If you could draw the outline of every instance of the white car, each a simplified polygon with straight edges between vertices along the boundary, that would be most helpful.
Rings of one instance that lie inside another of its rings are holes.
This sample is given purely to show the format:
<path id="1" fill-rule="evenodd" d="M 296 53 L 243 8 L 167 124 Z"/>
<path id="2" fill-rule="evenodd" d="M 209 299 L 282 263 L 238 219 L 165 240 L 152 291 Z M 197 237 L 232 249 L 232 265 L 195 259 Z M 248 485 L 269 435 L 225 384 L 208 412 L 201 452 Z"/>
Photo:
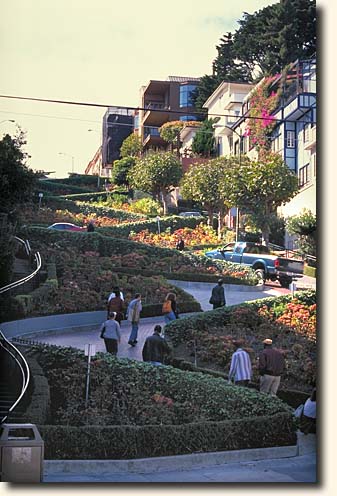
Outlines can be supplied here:
<path id="1" fill-rule="evenodd" d="M 179 213 L 179 216 L 184 217 L 201 217 L 203 216 L 201 212 L 195 211 L 191 211 L 189 212 L 183 212 Z"/>

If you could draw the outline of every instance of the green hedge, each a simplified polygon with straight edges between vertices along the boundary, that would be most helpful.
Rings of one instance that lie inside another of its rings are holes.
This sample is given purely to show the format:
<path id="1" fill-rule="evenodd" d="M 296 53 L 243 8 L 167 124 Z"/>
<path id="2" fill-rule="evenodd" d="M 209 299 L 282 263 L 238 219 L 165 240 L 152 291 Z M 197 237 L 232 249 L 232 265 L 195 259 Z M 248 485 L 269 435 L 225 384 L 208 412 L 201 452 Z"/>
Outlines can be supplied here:
<path id="1" fill-rule="evenodd" d="M 314 267 L 309 266 L 305 265 L 304 268 L 303 273 L 304 275 L 316 278 L 316 268 Z"/>
<path id="2" fill-rule="evenodd" d="M 48 418 L 50 405 L 50 391 L 48 381 L 42 369 L 34 356 L 32 356 L 28 353 L 24 353 L 28 363 L 31 375 L 30 397 L 31 396 L 30 402 L 23 416 L 26 422 L 37 424 L 42 424 L 46 422 Z"/>
<path id="3" fill-rule="evenodd" d="M 207 274 L 192 273 L 172 272 L 161 272 L 159 269 L 154 271 L 147 269 L 136 269 L 132 267 L 114 267 L 112 270 L 117 273 L 121 273 L 142 275 L 145 277 L 150 277 L 156 275 L 160 275 L 168 279 L 179 280 L 184 281 L 197 282 L 216 283 L 219 279 L 219 275 Z M 236 278 L 228 276 L 221 276 L 225 284 L 242 285 L 242 281 Z M 245 284 L 250 285 L 247 281 Z"/>
<path id="4" fill-rule="evenodd" d="M 146 221 L 136 222 L 111 227 L 107 227 L 99 228 L 99 232 L 103 234 L 107 234 L 111 236 L 118 237 L 122 237 L 127 238 L 131 232 L 139 233 L 140 232 L 147 229 L 152 233 L 158 233 L 158 222 L 154 219 Z M 185 218 L 177 216 L 169 216 L 171 217 L 162 218 L 160 221 L 160 228 L 162 232 L 169 228 L 173 231 L 186 227 L 194 229 L 198 225 L 200 224 L 200 219 L 191 217 Z"/>
<path id="5" fill-rule="evenodd" d="M 270 416 L 259 417 L 230 421 L 195 423 L 184 425 L 108 426 L 93 426 L 79 427 L 39 425 L 38 429 L 45 443 L 45 459 L 130 459 L 147 457 L 168 456 L 201 452 L 209 452 L 296 445 L 296 427 L 292 415 L 287 413 L 281 413 Z"/>
<path id="6" fill-rule="evenodd" d="M 76 193 L 86 193 L 88 192 L 88 188 L 87 188 L 76 186 L 59 181 L 59 182 L 55 180 L 40 180 L 38 186 L 40 191 L 59 192 L 64 194 L 69 193 L 67 194 Z"/>
<path id="7" fill-rule="evenodd" d="M 172 342 L 174 346 L 187 341 L 190 337 L 191 329 L 201 329 L 216 327 L 221 327 L 229 322 L 232 311 L 238 307 L 244 308 L 246 306 L 257 309 L 263 306 L 271 307 L 275 305 L 276 300 L 278 304 L 290 302 L 292 301 L 292 295 L 288 294 L 275 298 L 273 297 L 260 300 L 250 301 L 239 305 L 235 305 L 228 307 L 222 307 L 215 310 L 211 310 L 195 316 L 192 316 L 188 319 L 173 321 L 167 325 L 165 332 Z M 300 291 L 296 292 L 296 297 L 299 301 L 310 305 L 316 303 L 316 292 L 312 290 L 307 291 Z"/>
<path id="8" fill-rule="evenodd" d="M 193 371 L 194 372 L 199 372 L 218 378 L 223 378 L 224 380 L 228 380 L 228 375 L 223 372 L 219 371 L 195 366 L 194 364 L 185 360 L 181 358 L 171 357 L 168 364 L 181 370 Z M 277 396 L 291 407 L 296 408 L 307 400 L 309 396 L 307 392 L 297 390 L 287 389 L 278 389 Z M 250 383 L 249 387 L 254 389 L 259 390 L 259 384 L 255 383 Z"/>

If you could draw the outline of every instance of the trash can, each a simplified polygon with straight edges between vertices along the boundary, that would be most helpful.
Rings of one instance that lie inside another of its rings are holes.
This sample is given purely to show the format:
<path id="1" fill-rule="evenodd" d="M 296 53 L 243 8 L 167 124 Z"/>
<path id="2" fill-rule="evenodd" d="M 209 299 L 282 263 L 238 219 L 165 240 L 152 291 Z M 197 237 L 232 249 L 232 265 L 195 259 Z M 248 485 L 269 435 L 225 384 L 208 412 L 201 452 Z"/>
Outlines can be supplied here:
<path id="1" fill-rule="evenodd" d="M 0 460 L 1 482 L 34 483 L 42 482 L 43 473 L 44 443 L 35 424 L 7 424 L 5 423 L 1 425 L 0 446 Z"/>

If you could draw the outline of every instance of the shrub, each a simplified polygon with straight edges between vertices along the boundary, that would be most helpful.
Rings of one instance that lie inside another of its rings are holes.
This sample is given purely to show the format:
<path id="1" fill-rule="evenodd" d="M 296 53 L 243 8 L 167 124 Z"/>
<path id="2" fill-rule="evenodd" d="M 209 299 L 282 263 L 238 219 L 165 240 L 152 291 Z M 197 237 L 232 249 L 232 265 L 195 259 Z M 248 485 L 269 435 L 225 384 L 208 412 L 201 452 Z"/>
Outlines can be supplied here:
<path id="1" fill-rule="evenodd" d="M 83 394 L 85 386 L 85 358 L 82 353 L 71 349 L 51 347 L 35 347 L 35 352 L 40 353 L 39 360 L 51 385 L 52 417 L 57 426 L 38 426 L 45 441 L 46 457 L 71 459 L 92 458 L 129 458 L 171 455 L 199 451 L 211 451 L 296 444 L 295 425 L 290 408 L 276 398 L 268 397 L 249 389 L 230 386 L 224 381 L 198 373 L 183 372 L 169 367 L 155 367 L 149 364 L 127 360 L 120 360 L 100 353 L 92 362 L 89 404 L 85 408 Z M 88 441 L 95 435 L 95 443 Z"/>
<path id="2" fill-rule="evenodd" d="M 240 338 L 244 339 L 247 350 L 251 355 L 254 375 L 254 380 L 258 380 L 257 362 L 255 358 L 262 349 L 262 341 L 267 337 L 272 338 L 276 346 L 282 349 L 286 359 L 287 369 L 282 379 L 282 383 L 287 387 L 309 391 L 316 380 L 316 308 L 314 291 L 296 292 L 296 300 L 292 299 L 291 295 L 287 295 L 276 298 L 268 298 L 230 307 L 226 307 L 211 311 L 170 323 L 166 328 L 165 333 L 174 347 L 174 355 L 178 358 L 184 358 L 192 363 L 196 358 L 199 366 L 223 370 L 229 366 L 230 359 L 234 349 L 233 340 Z"/>

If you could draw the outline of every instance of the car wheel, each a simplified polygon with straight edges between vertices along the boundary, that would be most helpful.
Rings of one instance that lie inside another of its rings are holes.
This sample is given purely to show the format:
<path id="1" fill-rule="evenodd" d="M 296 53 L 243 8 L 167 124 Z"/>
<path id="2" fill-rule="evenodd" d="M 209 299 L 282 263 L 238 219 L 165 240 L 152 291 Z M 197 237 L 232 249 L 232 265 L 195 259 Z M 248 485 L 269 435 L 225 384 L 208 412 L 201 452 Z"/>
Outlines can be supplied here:
<path id="1" fill-rule="evenodd" d="M 256 268 L 255 273 L 259 280 L 259 283 L 264 283 L 266 279 L 265 273 L 263 269 L 257 269 Z"/>
<path id="2" fill-rule="evenodd" d="M 279 279 L 280 284 L 282 288 L 288 288 L 292 281 L 292 277 L 290 276 L 280 276 Z"/>

